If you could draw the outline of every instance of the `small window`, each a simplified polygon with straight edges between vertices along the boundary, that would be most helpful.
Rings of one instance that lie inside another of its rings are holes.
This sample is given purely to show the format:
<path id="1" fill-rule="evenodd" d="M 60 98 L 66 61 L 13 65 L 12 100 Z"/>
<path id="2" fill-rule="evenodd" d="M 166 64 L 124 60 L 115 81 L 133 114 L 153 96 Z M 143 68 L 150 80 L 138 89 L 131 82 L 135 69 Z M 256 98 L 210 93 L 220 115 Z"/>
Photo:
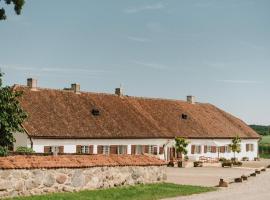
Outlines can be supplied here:
<path id="1" fill-rule="evenodd" d="M 100 115 L 100 111 L 98 109 L 94 108 L 95 109 L 92 109 L 91 113 L 93 114 L 91 115 L 98 116 Z"/>
<path id="2" fill-rule="evenodd" d="M 108 155 L 109 155 L 110 151 L 110 147 L 107 145 L 105 146 L 103 146 L 103 154 Z"/>
<path id="3" fill-rule="evenodd" d="M 127 146 L 125 145 L 121 145 L 119 146 L 118 147 L 118 154 L 126 154 L 127 152 Z"/>
<path id="4" fill-rule="evenodd" d="M 182 114 L 181 118 L 186 120 L 188 117 L 186 114 Z"/>
<path id="5" fill-rule="evenodd" d="M 136 147 L 135 154 L 139 155 L 137 154 L 143 154 L 143 150 L 142 145 L 137 145 Z"/>
<path id="6" fill-rule="evenodd" d="M 81 153 L 84 154 L 89 154 L 89 146 L 81 146 Z"/>

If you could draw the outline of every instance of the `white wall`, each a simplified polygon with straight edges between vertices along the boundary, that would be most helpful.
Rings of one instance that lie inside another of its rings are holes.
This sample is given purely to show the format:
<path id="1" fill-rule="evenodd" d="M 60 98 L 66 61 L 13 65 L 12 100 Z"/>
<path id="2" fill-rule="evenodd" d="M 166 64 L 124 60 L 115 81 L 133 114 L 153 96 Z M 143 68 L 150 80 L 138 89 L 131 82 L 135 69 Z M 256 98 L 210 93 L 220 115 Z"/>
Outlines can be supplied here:
<path id="1" fill-rule="evenodd" d="M 97 145 L 128 145 L 128 154 L 131 154 L 131 145 L 155 145 L 159 146 L 168 145 L 165 147 L 172 147 L 174 144 L 174 139 L 33 139 L 33 148 L 35 152 L 43 153 L 44 149 L 44 146 L 64 146 L 64 153 L 76 153 L 76 145 L 94 145 L 94 153 L 97 153 Z M 188 155 L 191 160 L 198 160 L 200 156 L 202 156 L 214 158 L 218 158 L 218 153 L 204 153 L 204 145 L 210 144 L 216 142 L 221 146 L 225 146 L 231 144 L 231 139 L 190 139 L 188 147 Z M 243 157 L 247 157 L 252 160 L 257 157 L 258 151 L 258 139 L 243 139 L 241 145 L 241 150 L 240 154 L 236 153 L 236 157 L 240 159 Z M 191 154 L 191 145 L 201 145 L 201 150 L 202 148 L 201 154 Z M 224 157 L 228 159 L 233 157 L 233 152 L 229 153 L 219 153 L 219 158 Z M 246 152 L 246 144 L 254 144 L 254 152 Z M 164 148 L 165 154 L 158 156 L 162 159 L 164 159 L 164 156 L 167 157 L 167 148 Z"/>
<path id="2" fill-rule="evenodd" d="M 14 150 L 18 149 L 17 148 L 17 147 L 22 146 L 27 147 L 31 147 L 31 142 L 27 134 L 26 133 L 22 133 L 19 132 L 15 133 L 13 135 L 16 141 L 14 144 Z"/>

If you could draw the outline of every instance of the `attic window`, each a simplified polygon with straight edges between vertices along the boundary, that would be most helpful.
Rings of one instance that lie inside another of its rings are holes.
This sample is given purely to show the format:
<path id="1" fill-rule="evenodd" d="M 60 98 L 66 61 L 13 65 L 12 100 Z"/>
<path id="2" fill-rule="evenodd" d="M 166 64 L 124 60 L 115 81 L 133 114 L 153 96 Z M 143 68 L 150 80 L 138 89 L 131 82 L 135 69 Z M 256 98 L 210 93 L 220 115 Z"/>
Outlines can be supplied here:
<path id="1" fill-rule="evenodd" d="M 188 118 L 187 114 L 182 114 L 181 117 L 182 119 L 186 120 Z"/>
<path id="2" fill-rule="evenodd" d="M 91 112 L 93 116 L 99 116 L 100 115 L 100 111 L 98 109 L 94 108 L 94 110 L 93 108 Z"/>

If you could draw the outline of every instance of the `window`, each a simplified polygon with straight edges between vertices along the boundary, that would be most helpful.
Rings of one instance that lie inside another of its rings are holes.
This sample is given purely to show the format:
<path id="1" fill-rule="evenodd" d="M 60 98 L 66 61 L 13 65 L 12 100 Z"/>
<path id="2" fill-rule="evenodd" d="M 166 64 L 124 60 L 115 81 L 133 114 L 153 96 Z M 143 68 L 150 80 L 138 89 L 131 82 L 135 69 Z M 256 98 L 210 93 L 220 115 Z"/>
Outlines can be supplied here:
<path id="1" fill-rule="evenodd" d="M 207 146 L 207 152 L 211 152 L 212 151 L 212 147 L 211 146 Z"/>
<path id="2" fill-rule="evenodd" d="M 118 154 L 126 154 L 127 152 L 127 146 L 125 145 L 121 145 L 119 146 L 118 147 Z"/>
<path id="3" fill-rule="evenodd" d="M 89 146 L 81 146 L 81 153 L 84 154 L 89 154 Z"/>
<path id="4" fill-rule="evenodd" d="M 254 144 L 246 144 L 246 152 L 253 152 L 254 150 Z"/>
<path id="5" fill-rule="evenodd" d="M 137 145 L 136 147 L 135 154 L 143 154 L 143 150 L 142 145 Z"/>
<path id="6" fill-rule="evenodd" d="M 189 117 L 185 114 L 182 114 L 181 117 L 183 119 L 187 119 Z"/>
<path id="7" fill-rule="evenodd" d="M 201 146 L 199 145 L 195 145 L 195 152 L 196 154 L 200 154 L 201 152 Z"/>
<path id="8" fill-rule="evenodd" d="M 149 145 L 148 153 L 150 154 L 154 154 L 154 146 L 153 145 Z"/>
<path id="9" fill-rule="evenodd" d="M 109 155 L 110 151 L 110 147 L 107 145 L 105 146 L 103 146 L 103 154 L 108 155 Z"/>
<path id="10" fill-rule="evenodd" d="M 100 115 L 100 111 L 98 109 L 94 108 L 95 109 L 92 109 L 91 113 L 93 114 L 91 115 L 98 116 Z"/>
<path id="11" fill-rule="evenodd" d="M 230 153 L 231 151 L 231 150 L 230 146 L 225 146 L 225 151 L 226 153 Z"/>

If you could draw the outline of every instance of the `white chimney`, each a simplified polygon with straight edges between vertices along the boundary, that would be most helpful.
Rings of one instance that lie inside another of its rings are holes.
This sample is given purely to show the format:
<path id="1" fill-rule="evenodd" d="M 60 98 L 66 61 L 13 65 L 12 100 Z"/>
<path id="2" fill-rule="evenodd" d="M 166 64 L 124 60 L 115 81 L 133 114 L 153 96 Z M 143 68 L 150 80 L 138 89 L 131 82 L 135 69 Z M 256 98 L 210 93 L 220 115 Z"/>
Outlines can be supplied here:
<path id="1" fill-rule="evenodd" d="M 80 84 L 74 83 L 72 84 L 71 85 L 71 90 L 73 90 L 76 94 L 80 94 Z"/>
<path id="2" fill-rule="evenodd" d="M 187 102 L 193 104 L 195 104 L 195 96 L 190 95 L 188 96 L 187 97 Z"/>
<path id="3" fill-rule="evenodd" d="M 30 89 L 31 87 L 31 90 L 35 90 L 33 91 L 37 90 L 37 79 L 29 78 L 27 80 L 27 85 Z"/>
<path id="4" fill-rule="evenodd" d="M 123 88 L 121 87 L 119 88 L 115 88 L 115 94 L 119 96 L 123 96 L 124 95 Z"/>

